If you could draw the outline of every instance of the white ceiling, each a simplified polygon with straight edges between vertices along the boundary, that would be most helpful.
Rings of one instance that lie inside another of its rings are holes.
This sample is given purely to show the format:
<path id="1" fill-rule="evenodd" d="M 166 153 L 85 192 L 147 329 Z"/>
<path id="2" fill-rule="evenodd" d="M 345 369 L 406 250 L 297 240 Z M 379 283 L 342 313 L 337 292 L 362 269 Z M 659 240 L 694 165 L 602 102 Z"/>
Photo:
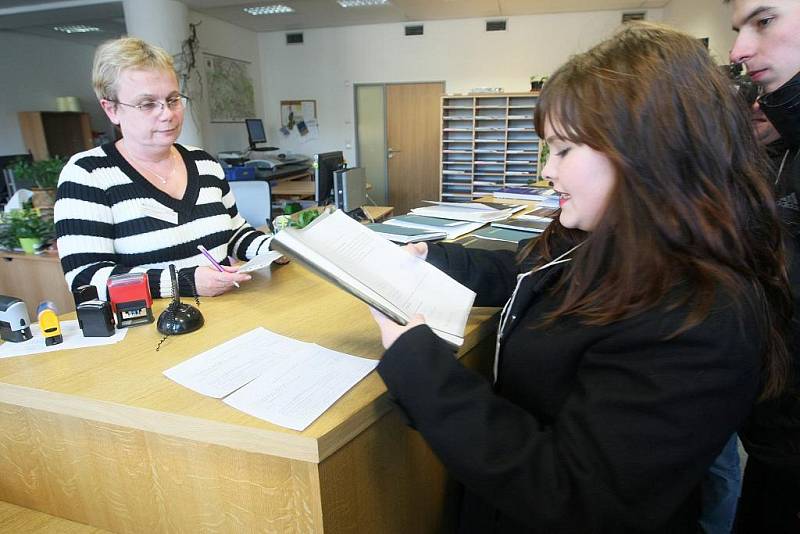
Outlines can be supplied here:
<path id="1" fill-rule="evenodd" d="M 335 0 L 267 0 L 260 2 L 233 0 L 182 0 L 190 9 L 256 32 L 280 31 L 353 25 L 450 19 L 477 18 L 493 19 L 511 16 L 578 11 L 611 10 L 636 10 L 664 7 L 670 0 L 390 0 L 390 5 L 346 9 L 339 6 Z M 89 44 L 95 44 L 125 33 L 122 3 L 104 0 L 0 0 L 0 30 L 10 30 L 64 39 Z M 296 12 L 289 14 L 253 16 L 242 11 L 244 7 L 269 5 L 278 3 L 292 7 Z M 66 23 L 91 25 L 101 28 L 102 34 L 63 34 L 52 30 L 52 26 Z"/>

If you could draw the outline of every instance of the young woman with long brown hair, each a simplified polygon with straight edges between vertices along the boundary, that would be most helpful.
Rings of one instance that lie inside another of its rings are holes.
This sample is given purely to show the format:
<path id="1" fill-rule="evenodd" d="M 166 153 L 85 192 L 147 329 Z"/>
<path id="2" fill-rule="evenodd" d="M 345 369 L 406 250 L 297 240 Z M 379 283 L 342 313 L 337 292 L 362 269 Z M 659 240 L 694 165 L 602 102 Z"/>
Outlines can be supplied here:
<path id="1" fill-rule="evenodd" d="M 518 254 L 465 249 L 454 244 L 418 245 L 409 248 L 477 292 L 476 305 L 505 305 L 500 322 L 493 384 L 463 367 L 453 357 L 452 349 L 431 332 L 420 316 L 403 328 L 375 313 L 387 350 L 378 368 L 390 392 L 451 473 L 464 487 L 461 532 L 696 532 L 700 504 L 699 485 L 715 457 L 758 399 L 778 395 L 787 381 L 786 336 L 792 311 L 780 227 L 747 112 L 698 40 L 678 32 L 651 25 L 633 25 L 564 65 L 546 83 L 539 100 L 535 124 L 552 151 L 544 172 L 561 196 L 558 218 L 539 239 L 528 243 Z"/>

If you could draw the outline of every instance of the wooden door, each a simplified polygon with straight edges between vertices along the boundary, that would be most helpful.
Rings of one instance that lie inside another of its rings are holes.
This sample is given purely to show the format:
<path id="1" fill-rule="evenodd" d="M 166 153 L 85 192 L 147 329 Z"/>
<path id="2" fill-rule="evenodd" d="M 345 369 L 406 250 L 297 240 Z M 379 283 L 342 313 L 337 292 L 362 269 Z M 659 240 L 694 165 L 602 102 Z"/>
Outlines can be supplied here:
<path id="1" fill-rule="evenodd" d="M 388 203 L 394 207 L 394 214 L 405 214 L 411 208 L 420 206 L 423 200 L 439 200 L 439 134 L 440 98 L 444 91 L 444 83 L 436 83 L 398 84 L 387 85 L 386 91 L 387 137 Z"/>

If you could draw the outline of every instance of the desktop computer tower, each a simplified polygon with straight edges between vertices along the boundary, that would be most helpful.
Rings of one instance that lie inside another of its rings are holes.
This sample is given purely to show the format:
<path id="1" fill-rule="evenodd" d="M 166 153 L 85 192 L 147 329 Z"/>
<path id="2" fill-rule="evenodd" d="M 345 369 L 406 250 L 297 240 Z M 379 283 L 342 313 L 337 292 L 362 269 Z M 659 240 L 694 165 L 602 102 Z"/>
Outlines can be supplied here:
<path id="1" fill-rule="evenodd" d="M 346 212 L 349 212 L 361 207 L 366 204 L 366 177 L 364 167 L 353 167 L 334 171 L 334 198 L 336 207 Z"/>

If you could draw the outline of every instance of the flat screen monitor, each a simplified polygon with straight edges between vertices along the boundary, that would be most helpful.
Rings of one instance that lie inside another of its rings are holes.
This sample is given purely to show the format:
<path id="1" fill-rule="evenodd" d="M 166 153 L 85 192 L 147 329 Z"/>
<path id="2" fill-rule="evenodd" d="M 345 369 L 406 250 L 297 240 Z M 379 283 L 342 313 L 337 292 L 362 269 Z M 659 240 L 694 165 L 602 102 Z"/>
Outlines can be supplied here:
<path id="1" fill-rule="evenodd" d="M 256 143 L 267 143 L 266 135 L 263 123 L 261 119 L 245 119 L 246 126 L 248 134 L 249 146 L 250 150 L 258 150 Z"/>
<path id="2" fill-rule="evenodd" d="M 344 167 L 344 158 L 341 150 L 313 155 L 313 166 L 315 170 L 315 199 L 318 206 L 323 206 L 332 202 L 334 198 L 334 171 L 338 170 Z"/>

